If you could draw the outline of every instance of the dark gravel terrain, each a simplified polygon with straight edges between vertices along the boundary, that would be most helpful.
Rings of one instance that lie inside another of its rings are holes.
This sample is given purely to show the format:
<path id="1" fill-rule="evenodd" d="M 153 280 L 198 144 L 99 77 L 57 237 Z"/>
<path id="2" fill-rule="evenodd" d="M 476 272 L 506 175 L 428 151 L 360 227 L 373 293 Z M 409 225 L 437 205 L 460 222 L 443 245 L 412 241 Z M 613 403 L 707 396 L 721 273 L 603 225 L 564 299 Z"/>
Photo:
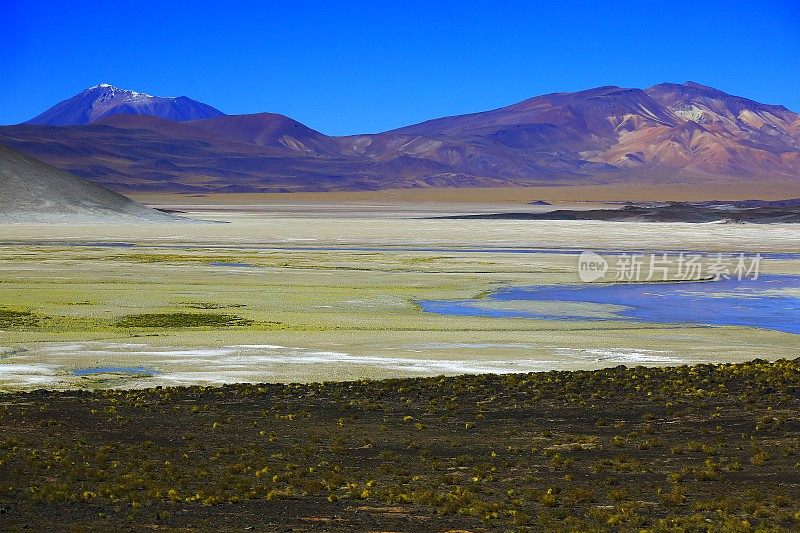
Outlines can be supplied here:
<path id="1" fill-rule="evenodd" d="M 13 393 L 0 396 L 0 530 L 22 530 L 293 531 L 608 531 L 796 531 L 800 526 L 800 360 L 668 368 L 620 367 L 600 371 L 468 376 L 298 385 L 250 385 L 132 390 Z"/>

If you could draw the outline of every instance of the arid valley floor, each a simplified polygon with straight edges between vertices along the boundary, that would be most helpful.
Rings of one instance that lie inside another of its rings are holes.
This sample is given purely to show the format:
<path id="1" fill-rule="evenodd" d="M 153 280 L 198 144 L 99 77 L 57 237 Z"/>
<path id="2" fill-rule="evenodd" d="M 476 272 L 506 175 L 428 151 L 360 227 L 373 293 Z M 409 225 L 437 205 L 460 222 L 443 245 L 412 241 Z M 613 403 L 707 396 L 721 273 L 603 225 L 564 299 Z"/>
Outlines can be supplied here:
<path id="1" fill-rule="evenodd" d="M 800 521 L 797 499 L 800 427 L 797 417 L 799 344 L 795 333 L 751 327 L 618 320 L 615 306 L 561 302 L 531 302 L 529 310 L 589 313 L 591 320 L 455 316 L 424 311 L 422 302 L 477 300 L 503 288 L 578 283 L 578 252 L 587 249 L 610 253 L 683 251 L 763 253 L 762 275 L 800 275 L 800 240 L 793 224 L 685 224 L 429 219 L 434 215 L 518 210 L 519 202 L 391 202 L 365 198 L 335 203 L 304 198 L 291 202 L 223 205 L 202 198 L 191 204 L 173 199 L 160 205 L 209 222 L 203 224 L 99 226 L 0 226 L 0 448 L 0 529 L 41 528 L 58 518 L 65 528 L 104 529 L 317 531 L 650 530 L 739 531 L 793 529 Z M 796 298 L 797 288 L 781 292 Z"/>
<path id="2" fill-rule="evenodd" d="M 762 264 L 763 273 L 800 274 L 800 242 L 792 225 L 671 224 L 472 220 L 430 220 L 421 217 L 453 210 L 448 204 L 307 204 L 259 206 L 173 206 L 197 218 L 227 222 L 165 226 L 7 226 L 0 228 L 0 298 L 3 303 L 1 387 L 5 389 L 212 384 L 240 382 L 297 382 L 491 372 L 524 372 L 557 369 L 590 369 L 625 364 L 669 365 L 699 362 L 730 362 L 800 356 L 795 334 L 764 329 L 618 321 L 539 320 L 519 318 L 448 316 L 422 311 L 419 301 L 471 299 L 503 287 L 578 283 L 576 250 L 635 251 L 691 250 L 780 253 Z M 473 211 L 499 208 L 495 205 L 473 205 Z"/>

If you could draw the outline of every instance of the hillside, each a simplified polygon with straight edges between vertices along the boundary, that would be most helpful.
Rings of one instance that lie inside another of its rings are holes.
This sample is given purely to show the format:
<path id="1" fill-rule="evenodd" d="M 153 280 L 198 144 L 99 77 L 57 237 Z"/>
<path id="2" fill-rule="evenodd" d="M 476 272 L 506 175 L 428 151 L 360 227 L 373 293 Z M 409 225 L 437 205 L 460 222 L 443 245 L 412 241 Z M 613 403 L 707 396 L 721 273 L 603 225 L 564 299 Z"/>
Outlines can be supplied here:
<path id="1" fill-rule="evenodd" d="M 0 223 L 112 223 L 116 222 L 137 223 L 186 221 L 149 208 L 106 188 L 48 165 L 10 149 L 0 146 Z"/>

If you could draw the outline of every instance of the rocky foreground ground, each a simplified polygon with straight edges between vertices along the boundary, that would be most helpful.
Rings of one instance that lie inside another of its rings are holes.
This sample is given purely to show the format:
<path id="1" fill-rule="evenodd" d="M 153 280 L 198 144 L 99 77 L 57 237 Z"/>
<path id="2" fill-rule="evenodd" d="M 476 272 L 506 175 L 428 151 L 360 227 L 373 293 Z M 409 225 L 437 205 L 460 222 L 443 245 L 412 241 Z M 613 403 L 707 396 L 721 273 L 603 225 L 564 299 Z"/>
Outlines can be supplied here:
<path id="1" fill-rule="evenodd" d="M 800 359 L 668 368 L 619 367 L 600 371 L 471 376 L 298 385 L 254 385 L 102 391 L 35 392 L 0 395 L 0 530 L 80 529 L 105 531 L 139 529 L 170 530 L 352 531 L 545 530 L 743 531 L 798 530 L 800 523 Z"/>

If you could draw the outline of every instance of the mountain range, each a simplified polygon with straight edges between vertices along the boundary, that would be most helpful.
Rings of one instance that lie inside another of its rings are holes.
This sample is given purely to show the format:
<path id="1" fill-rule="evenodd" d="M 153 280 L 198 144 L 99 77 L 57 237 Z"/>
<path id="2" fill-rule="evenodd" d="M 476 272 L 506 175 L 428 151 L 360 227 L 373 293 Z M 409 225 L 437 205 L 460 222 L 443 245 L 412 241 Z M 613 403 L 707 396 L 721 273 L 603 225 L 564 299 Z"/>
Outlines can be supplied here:
<path id="1" fill-rule="evenodd" d="M 682 84 L 664 83 L 645 89 L 606 86 L 573 93 L 548 94 L 490 111 L 436 119 L 382 133 L 335 137 L 326 135 L 279 114 L 225 115 L 211 107 L 189 99 L 161 99 L 101 84 L 69 99 L 23 125 L 0 127 L 0 143 L 73 173 L 121 191 L 206 192 L 268 192 L 350 190 L 414 187 L 709 183 L 763 181 L 797 182 L 800 178 L 800 116 L 782 106 L 764 104 L 692 82 Z"/>

